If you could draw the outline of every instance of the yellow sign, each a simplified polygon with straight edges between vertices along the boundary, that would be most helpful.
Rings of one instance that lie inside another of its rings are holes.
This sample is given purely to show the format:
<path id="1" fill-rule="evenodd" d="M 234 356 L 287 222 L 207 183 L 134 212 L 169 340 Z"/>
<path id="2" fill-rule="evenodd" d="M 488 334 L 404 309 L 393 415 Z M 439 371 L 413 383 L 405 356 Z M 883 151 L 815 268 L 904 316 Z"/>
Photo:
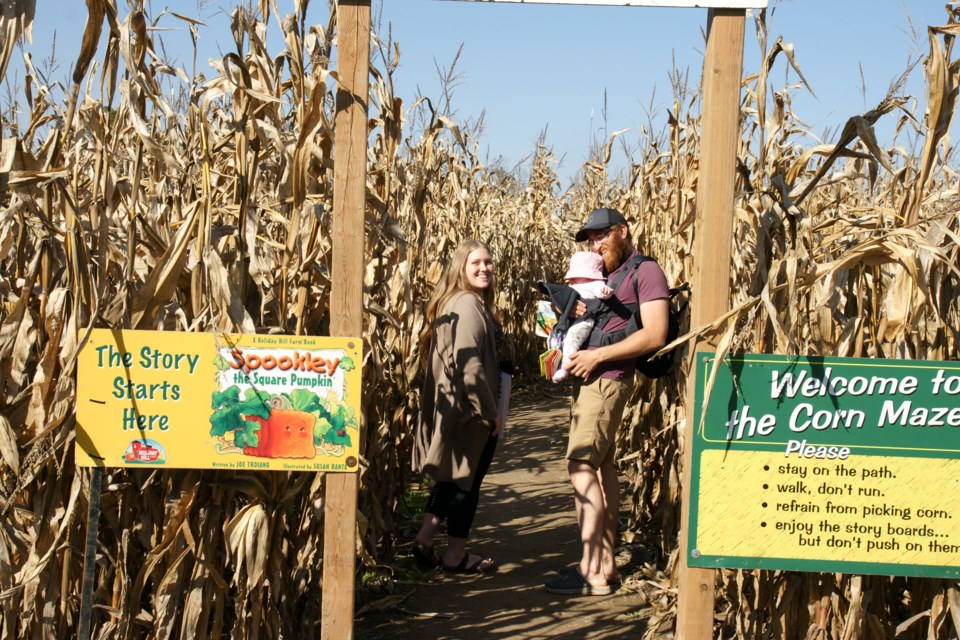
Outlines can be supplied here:
<path id="1" fill-rule="evenodd" d="M 100 330 L 94 330 L 79 356 L 76 461 L 79 466 L 137 466 L 206 469 L 241 469 L 357 472 L 358 466 L 362 344 L 359 338 Z"/>
<path id="2" fill-rule="evenodd" d="M 926 459 L 917 474 L 917 460 L 885 456 L 852 459 L 786 459 L 778 453 L 709 450 L 702 453 L 699 470 L 705 478 L 737 478 L 737 500 L 729 500 L 730 486 L 723 482 L 703 482 L 699 494 L 698 550 L 704 555 L 726 555 L 742 557 L 785 557 L 827 561 L 924 565 L 952 565 L 960 552 L 952 520 L 960 504 L 955 490 L 933 491 L 931 487 L 942 489 L 955 488 L 960 470 L 960 460 Z"/>

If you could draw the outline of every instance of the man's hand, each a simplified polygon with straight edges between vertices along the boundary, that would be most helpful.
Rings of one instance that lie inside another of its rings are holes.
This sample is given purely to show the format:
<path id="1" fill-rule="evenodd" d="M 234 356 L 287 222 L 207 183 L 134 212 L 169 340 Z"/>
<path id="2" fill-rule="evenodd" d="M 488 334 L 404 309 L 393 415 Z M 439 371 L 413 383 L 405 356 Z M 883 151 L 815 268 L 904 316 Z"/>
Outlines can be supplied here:
<path id="1" fill-rule="evenodd" d="M 502 427 L 502 422 L 500 416 L 498 416 L 493 420 L 491 421 L 490 428 L 490 432 L 491 436 L 498 436 L 500 431 Z"/>
<path id="2" fill-rule="evenodd" d="M 603 360 L 601 353 L 601 349 L 588 349 L 581 350 L 571 355 L 569 363 L 563 367 L 572 375 L 587 379 Z"/>
<path id="3" fill-rule="evenodd" d="M 587 312 L 587 308 L 585 304 L 582 300 L 577 300 L 576 304 L 570 313 L 575 318 L 579 318 L 583 316 Z M 563 311 L 555 305 L 551 304 L 551 306 L 557 316 L 559 317 L 563 315 Z"/>

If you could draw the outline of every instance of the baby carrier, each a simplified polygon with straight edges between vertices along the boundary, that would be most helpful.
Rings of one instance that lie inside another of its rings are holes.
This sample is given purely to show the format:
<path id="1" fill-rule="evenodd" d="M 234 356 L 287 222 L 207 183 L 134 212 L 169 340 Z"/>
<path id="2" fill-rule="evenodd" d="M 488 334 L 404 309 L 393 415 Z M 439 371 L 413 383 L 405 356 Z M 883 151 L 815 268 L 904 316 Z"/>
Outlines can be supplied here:
<path id="1" fill-rule="evenodd" d="M 602 310 L 602 300 L 596 299 L 582 300 L 587 307 L 587 313 L 579 318 L 573 316 L 577 303 L 582 298 L 571 286 L 539 282 L 538 287 L 550 300 L 553 305 L 559 312 L 557 316 L 557 322 L 550 331 L 547 340 L 547 347 L 559 349 L 562 345 L 563 339 L 572 323 L 587 316 L 598 318 Z"/>
<path id="2" fill-rule="evenodd" d="M 618 342 L 642 328 L 638 303 L 624 304 L 615 295 L 605 300 L 586 300 L 588 312 L 595 320 L 594 328 L 583 348 L 604 346 Z M 549 296 L 551 301 L 560 312 L 557 323 L 548 337 L 548 347 L 558 348 L 569 325 L 577 318 L 571 317 L 580 296 L 569 286 L 539 283 L 539 289 Z M 669 289 L 667 344 L 679 336 L 682 315 L 686 312 L 689 301 L 690 284 L 683 283 L 677 287 Z M 636 370 L 649 378 L 663 377 L 671 371 L 674 363 L 674 352 L 672 351 L 655 358 L 648 354 L 636 358 Z M 638 269 L 641 264 L 654 259 L 647 256 L 638 255 L 631 258 L 626 265 L 608 285 L 616 293 L 626 278 L 632 278 L 631 284 L 635 288 Z M 610 332 L 603 331 L 603 327 L 614 315 L 628 320 L 627 326 L 619 330 Z"/>

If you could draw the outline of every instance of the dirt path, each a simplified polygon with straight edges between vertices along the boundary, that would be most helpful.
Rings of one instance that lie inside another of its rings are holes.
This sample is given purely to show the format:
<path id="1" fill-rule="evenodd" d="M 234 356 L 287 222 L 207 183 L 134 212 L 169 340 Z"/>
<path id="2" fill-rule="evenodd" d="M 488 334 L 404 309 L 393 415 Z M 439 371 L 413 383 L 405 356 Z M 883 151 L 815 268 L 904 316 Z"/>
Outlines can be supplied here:
<path id="1" fill-rule="evenodd" d="M 544 590 L 543 583 L 558 570 L 579 560 L 579 543 L 572 498 L 563 458 L 566 442 L 567 400 L 531 394 L 514 399 L 505 439 L 486 478 L 470 545 L 475 552 L 495 558 L 500 571 L 488 576 L 463 576 L 440 573 L 430 575 L 427 582 L 396 584 L 388 605 L 361 612 L 355 624 L 355 636 L 361 640 L 388 639 L 404 640 L 487 638 L 494 639 L 640 639 L 647 627 L 645 620 L 646 600 L 642 594 L 627 588 L 603 597 L 553 595 Z"/>

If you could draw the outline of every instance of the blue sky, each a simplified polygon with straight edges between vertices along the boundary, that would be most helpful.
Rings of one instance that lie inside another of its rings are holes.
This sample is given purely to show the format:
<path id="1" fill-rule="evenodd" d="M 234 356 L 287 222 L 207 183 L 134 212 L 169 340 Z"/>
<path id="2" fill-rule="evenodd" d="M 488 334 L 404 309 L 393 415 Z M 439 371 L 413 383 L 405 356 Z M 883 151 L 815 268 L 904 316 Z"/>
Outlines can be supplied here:
<path id="1" fill-rule="evenodd" d="M 635 147 L 642 127 L 662 125 L 663 111 L 673 103 L 670 79 L 671 66 L 686 72 L 693 87 L 700 79 L 707 13 L 706 9 L 526 4 L 429 0 L 372 0 L 373 19 L 385 38 L 388 25 L 401 50 L 400 66 L 394 78 L 397 93 L 410 106 L 417 95 L 440 97 L 439 73 L 450 68 L 459 49 L 452 105 L 459 120 L 474 120 L 484 112 L 485 126 L 480 148 L 483 159 L 502 157 L 508 168 L 531 154 L 542 131 L 560 161 L 560 176 L 566 180 L 587 158 L 591 142 L 617 130 L 630 129 L 623 140 Z M 767 12 L 771 43 L 780 35 L 795 48 L 796 60 L 817 97 L 799 88 L 794 94 L 794 109 L 816 134 L 841 128 L 846 119 L 875 106 L 911 60 L 927 54 L 927 26 L 946 23 L 945 3 L 926 0 L 770 0 Z M 56 12 L 45 12 L 40 2 L 37 9 L 31 50 L 36 61 L 49 54 L 54 30 L 61 67 L 55 77 L 66 78 L 77 51 L 86 15 L 85 2 L 57 3 Z M 230 47 L 227 13 L 235 3 L 188 0 L 149 1 L 153 17 L 165 8 L 206 22 L 200 29 L 202 59 L 217 55 L 218 47 Z M 762 61 L 752 19 L 748 14 L 744 58 L 744 72 L 756 71 Z M 178 30 L 163 34 L 170 54 L 185 46 L 181 22 L 167 15 L 159 24 Z M 922 67 L 915 67 L 906 90 L 919 100 L 918 117 L 923 109 Z M 798 79 L 781 56 L 773 70 L 773 87 Z M 326 1 L 311 1 L 310 21 L 327 24 Z M 282 45 L 276 22 L 272 20 L 267 45 L 274 52 Z M 888 115 L 877 131 L 885 143 L 895 119 Z M 14 62 L 6 74 L 22 80 L 22 69 Z M 281 12 L 292 11 L 291 0 L 276 0 Z M 124 15 L 126 2 L 118 2 Z"/>

